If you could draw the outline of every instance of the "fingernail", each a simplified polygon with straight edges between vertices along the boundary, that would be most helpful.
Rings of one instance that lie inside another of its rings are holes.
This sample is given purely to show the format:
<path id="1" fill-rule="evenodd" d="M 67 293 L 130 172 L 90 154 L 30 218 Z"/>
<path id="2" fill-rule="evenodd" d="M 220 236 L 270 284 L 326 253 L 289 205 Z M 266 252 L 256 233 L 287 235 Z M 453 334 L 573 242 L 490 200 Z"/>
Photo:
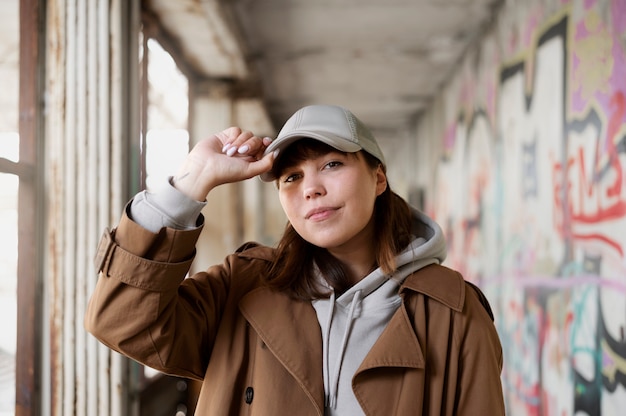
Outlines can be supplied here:
<path id="1" fill-rule="evenodd" d="M 273 157 L 276 158 L 278 155 L 280 151 L 280 149 L 276 149 L 273 153 Z"/>
<path id="2" fill-rule="evenodd" d="M 233 147 L 228 148 L 226 152 L 226 153 L 228 156 L 232 156 L 236 153 L 237 149 L 237 147 L 235 146 L 231 146 Z"/>
<path id="3" fill-rule="evenodd" d="M 249 150 L 249 146 L 247 145 L 245 145 L 243 146 L 238 149 L 238 153 L 240 154 L 244 154 Z"/>
<path id="4" fill-rule="evenodd" d="M 229 143 L 227 143 L 223 146 L 222 151 L 223 152 L 224 152 L 233 144 Z"/>

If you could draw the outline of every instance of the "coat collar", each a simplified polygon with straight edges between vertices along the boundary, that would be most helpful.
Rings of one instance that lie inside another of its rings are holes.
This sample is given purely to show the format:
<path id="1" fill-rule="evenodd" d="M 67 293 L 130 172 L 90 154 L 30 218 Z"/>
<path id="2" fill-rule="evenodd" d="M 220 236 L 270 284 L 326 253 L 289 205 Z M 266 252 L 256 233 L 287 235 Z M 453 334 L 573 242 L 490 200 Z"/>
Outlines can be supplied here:
<path id="1" fill-rule="evenodd" d="M 412 325 L 406 303 L 404 303 L 393 316 L 385 329 L 366 357 L 358 372 L 364 371 L 370 368 L 390 366 L 424 368 L 425 362 L 423 352 Z M 421 293 L 442 303 L 456 311 L 461 311 L 463 307 L 465 292 L 464 282 L 460 274 L 437 264 L 432 264 L 417 271 L 407 277 L 400 288 L 400 295 L 404 296 L 410 291 Z"/>
<path id="2" fill-rule="evenodd" d="M 463 278 L 459 273 L 439 264 L 432 264 L 419 270 L 407 277 L 401 286 L 400 291 L 400 295 L 408 291 L 419 292 L 444 304 L 450 308 L 458 312 L 462 311 L 465 298 L 465 284 Z"/>

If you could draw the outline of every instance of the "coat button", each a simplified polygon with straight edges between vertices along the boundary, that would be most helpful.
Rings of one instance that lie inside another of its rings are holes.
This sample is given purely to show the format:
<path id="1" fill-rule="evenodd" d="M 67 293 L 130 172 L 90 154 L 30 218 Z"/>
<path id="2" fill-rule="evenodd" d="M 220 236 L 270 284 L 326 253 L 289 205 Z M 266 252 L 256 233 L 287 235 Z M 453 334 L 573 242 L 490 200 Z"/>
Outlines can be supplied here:
<path id="1" fill-rule="evenodd" d="M 247 387 L 245 391 L 245 400 L 246 404 L 251 404 L 253 399 L 254 393 L 254 391 L 252 387 Z"/>

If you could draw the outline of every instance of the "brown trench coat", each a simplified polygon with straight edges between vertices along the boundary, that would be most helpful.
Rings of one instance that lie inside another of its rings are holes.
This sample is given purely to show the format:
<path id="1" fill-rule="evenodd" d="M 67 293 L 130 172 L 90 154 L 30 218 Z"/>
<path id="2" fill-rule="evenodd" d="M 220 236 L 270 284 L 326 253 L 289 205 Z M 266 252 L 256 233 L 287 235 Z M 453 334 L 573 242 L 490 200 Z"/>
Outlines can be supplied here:
<path id="1" fill-rule="evenodd" d="M 203 380 L 195 415 L 324 415 L 321 331 L 311 302 L 296 301 L 259 285 L 259 275 L 273 254 L 272 248 L 259 246 L 245 247 L 225 259 L 224 263 L 185 279 L 192 260 L 199 231 L 179 231 L 164 228 L 156 235 L 142 228 L 124 215 L 116 231 L 105 233 L 99 246 L 96 261 L 100 276 L 85 317 L 85 328 L 112 349 L 165 373 Z M 366 415 L 400 415 L 504 415 L 504 406 L 500 375 L 502 367 L 502 349 L 493 323 L 481 302 L 480 291 L 470 289 L 459 274 L 440 265 L 431 265 L 408 277 L 400 290 L 403 303 L 364 360 L 352 381 L 353 390 Z"/>

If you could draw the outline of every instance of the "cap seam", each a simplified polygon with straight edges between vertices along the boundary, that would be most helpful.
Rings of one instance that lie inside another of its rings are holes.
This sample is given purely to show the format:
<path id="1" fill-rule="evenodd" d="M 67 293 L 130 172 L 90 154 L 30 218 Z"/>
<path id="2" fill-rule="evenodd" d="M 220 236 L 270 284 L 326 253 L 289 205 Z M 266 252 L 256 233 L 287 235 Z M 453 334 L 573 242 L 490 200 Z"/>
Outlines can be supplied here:
<path id="1" fill-rule="evenodd" d="M 348 112 L 345 108 L 341 108 L 347 121 L 351 132 L 351 138 L 354 143 L 358 143 L 361 147 L 359 139 L 356 133 L 356 127 L 354 121 Z"/>
<path id="2" fill-rule="evenodd" d="M 303 111 L 299 113 L 298 116 L 295 121 L 296 121 L 294 128 L 294 130 L 299 129 L 303 119 L 304 115 L 304 111 Z"/>

